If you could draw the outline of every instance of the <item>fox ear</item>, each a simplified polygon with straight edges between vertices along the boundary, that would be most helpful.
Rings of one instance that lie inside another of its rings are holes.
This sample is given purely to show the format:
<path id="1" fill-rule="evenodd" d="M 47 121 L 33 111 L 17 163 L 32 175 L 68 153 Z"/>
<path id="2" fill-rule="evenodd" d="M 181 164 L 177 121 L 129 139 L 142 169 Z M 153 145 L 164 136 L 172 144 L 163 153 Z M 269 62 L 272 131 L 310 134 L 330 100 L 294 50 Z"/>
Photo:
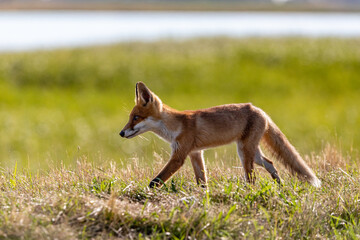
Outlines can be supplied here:
<path id="1" fill-rule="evenodd" d="M 136 83 L 135 92 L 135 104 L 138 104 L 139 100 L 139 96 L 138 83 Z"/>
<path id="2" fill-rule="evenodd" d="M 136 104 L 140 104 L 144 106 L 146 106 L 149 102 L 153 101 L 153 97 L 151 91 L 147 88 L 145 84 L 141 82 L 138 82 L 136 85 Z"/>

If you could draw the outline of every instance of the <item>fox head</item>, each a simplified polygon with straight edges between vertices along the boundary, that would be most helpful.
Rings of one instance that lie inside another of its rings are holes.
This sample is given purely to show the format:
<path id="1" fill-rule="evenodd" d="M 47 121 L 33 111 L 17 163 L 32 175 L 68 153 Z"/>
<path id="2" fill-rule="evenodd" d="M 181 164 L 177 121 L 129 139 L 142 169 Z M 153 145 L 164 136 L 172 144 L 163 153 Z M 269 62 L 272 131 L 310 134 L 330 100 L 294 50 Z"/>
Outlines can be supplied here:
<path id="1" fill-rule="evenodd" d="M 143 82 L 137 82 L 135 90 L 135 106 L 132 110 L 129 117 L 129 121 L 121 131 L 120 134 L 121 137 L 130 138 L 134 137 L 148 131 L 150 131 L 155 128 L 157 123 L 160 118 L 161 113 L 163 104 L 159 97 L 157 96 L 149 90 Z"/>

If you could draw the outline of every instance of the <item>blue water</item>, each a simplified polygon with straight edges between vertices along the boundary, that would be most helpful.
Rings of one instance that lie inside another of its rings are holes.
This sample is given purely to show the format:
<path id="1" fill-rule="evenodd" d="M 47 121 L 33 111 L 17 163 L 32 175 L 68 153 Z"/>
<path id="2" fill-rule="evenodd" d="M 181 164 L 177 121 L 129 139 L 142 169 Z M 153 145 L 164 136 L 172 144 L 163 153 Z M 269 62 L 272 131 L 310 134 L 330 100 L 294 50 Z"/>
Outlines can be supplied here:
<path id="1" fill-rule="evenodd" d="M 196 37 L 211 36 L 245 37 L 254 36 L 266 37 L 271 36 L 294 36 L 317 37 L 360 37 L 360 13 L 290 13 L 268 12 L 136 12 L 108 11 L 16 11 L 0 12 L 0 51 L 14 51 L 79 46 L 111 43 L 125 41 L 151 41 L 164 38 L 181 39 Z"/>

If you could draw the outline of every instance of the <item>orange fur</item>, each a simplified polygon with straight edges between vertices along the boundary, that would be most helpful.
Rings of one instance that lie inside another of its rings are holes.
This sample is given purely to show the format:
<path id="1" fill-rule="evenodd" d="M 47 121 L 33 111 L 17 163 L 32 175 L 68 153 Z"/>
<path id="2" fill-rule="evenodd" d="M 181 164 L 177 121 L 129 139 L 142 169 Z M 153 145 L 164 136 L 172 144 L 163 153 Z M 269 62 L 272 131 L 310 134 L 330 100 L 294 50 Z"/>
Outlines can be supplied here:
<path id="1" fill-rule="evenodd" d="M 193 111 L 178 111 L 167 106 L 140 81 L 136 86 L 136 104 L 130 114 L 129 121 L 120 133 L 122 137 L 131 138 L 148 131 L 152 131 L 172 144 L 172 154 L 170 160 L 154 179 L 150 182 L 150 187 L 158 186 L 169 179 L 184 163 L 186 157 L 190 156 L 197 183 L 206 185 L 206 171 L 202 153 L 203 149 L 236 142 L 239 156 L 243 164 L 246 178 L 248 182 L 255 182 L 254 169 L 254 162 L 264 167 L 279 184 L 280 179 L 271 161 L 263 155 L 259 147 L 260 141 L 263 140 L 271 150 L 291 172 L 315 186 L 320 186 L 320 182 L 295 149 L 265 112 L 249 103 L 241 104 L 230 104 Z"/>

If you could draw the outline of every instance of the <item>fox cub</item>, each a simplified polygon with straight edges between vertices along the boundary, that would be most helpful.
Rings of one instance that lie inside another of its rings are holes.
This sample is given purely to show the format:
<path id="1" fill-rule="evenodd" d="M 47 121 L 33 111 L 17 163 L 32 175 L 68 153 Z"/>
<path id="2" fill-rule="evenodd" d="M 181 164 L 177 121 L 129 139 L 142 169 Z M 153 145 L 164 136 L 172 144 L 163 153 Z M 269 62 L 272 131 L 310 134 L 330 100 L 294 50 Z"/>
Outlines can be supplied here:
<path id="1" fill-rule="evenodd" d="M 130 114 L 129 121 L 121 131 L 120 136 L 129 139 L 148 131 L 152 131 L 167 141 L 171 143 L 172 152 L 170 160 L 150 183 L 149 187 L 159 186 L 170 178 L 184 163 L 185 159 L 189 155 L 194 170 L 197 183 L 206 186 L 207 181 L 206 170 L 203 155 L 203 149 L 236 142 L 238 154 L 244 168 L 246 180 L 251 183 L 255 182 L 254 169 L 254 162 L 267 170 L 276 181 L 280 183 L 278 173 L 273 164 L 262 152 L 259 146 L 261 140 L 293 174 L 317 187 L 321 185 L 320 181 L 268 115 L 263 111 L 250 103 L 221 105 L 205 109 L 190 111 L 178 111 L 162 103 L 161 99 L 141 82 L 137 82 L 135 91 L 136 95 L 135 105 Z"/>

